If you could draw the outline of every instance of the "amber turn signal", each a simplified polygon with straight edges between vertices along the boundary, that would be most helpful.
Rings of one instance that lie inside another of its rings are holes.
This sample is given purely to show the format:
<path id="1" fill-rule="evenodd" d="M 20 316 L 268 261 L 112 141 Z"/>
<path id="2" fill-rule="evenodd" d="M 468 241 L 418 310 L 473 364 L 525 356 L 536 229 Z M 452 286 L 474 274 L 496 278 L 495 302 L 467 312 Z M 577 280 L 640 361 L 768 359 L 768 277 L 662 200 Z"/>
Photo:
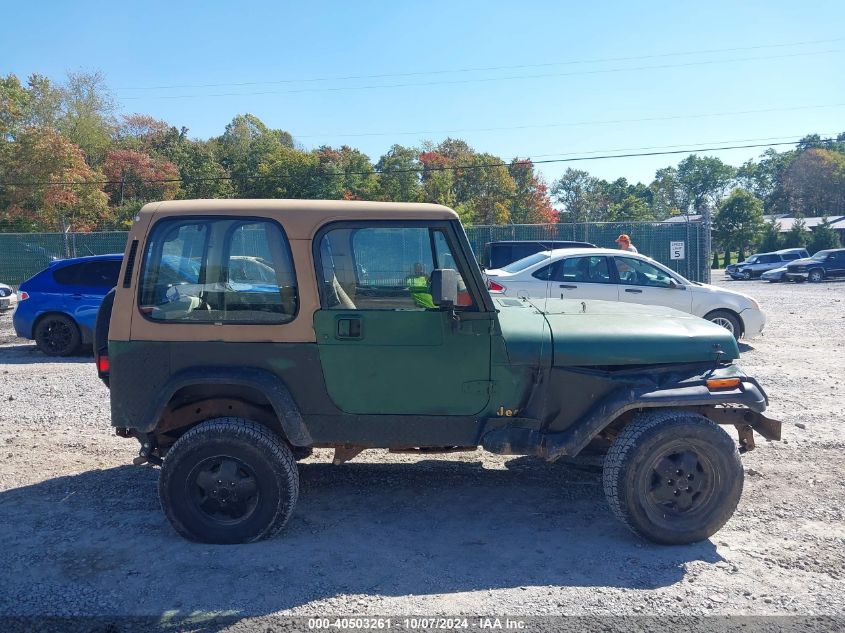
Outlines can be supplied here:
<path id="1" fill-rule="evenodd" d="M 719 379 L 708 379 L 706 383 L 708 390 L 714 390 L 735 388 L 739 386 L 741 381 L 740 378 L 721 378 Z"/>

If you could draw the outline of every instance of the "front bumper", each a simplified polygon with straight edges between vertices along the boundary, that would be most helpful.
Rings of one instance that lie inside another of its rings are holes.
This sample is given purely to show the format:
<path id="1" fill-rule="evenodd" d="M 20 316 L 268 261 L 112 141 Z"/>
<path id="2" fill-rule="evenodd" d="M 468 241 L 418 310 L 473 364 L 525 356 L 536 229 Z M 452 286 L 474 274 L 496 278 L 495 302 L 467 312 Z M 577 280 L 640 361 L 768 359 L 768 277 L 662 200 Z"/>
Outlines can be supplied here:
<path id="1" fill-rule="evenodd" d="M 766 318 L 764 313 L 760 310 L 748 308 L 739 313 L 744 325 L 743 332 L 743 338 L 748 339 L 753 339 L 761 334 L 766 324 Z"/>
<path id="2" fill-rule="evenodd" d="M 785 279 L 789 281 L 807 281 L 809 274 L 808 272 L 787 272 L 784 276 Z"/>
<path id="3" fill-rule="evenodd" d="M 0 297 L 0 310 L 8 310 L 13 308 L 18 304 L 17 295 L 14 293 L 8 296 Z"/>

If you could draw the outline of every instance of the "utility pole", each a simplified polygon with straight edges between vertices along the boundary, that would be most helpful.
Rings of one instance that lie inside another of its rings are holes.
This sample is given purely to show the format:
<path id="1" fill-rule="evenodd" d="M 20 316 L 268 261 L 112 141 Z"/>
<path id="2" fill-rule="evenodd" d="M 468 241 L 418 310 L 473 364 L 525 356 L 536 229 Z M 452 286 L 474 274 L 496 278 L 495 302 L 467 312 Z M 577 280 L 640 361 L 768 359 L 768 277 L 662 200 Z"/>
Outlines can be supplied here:
<path id="1" fill-rule="evenodd" d="M 710 263 L 712 260 L 711 248 L 712 250 L 711 235 L 711 213 L 709 205 L 705 205 L 703 212 L 704 248 L 704 261 L 701 267 L 703 272 L 704 279 L 702 279 L 702 283 L 710 283 L 711 279 L 711 274 Z"/>

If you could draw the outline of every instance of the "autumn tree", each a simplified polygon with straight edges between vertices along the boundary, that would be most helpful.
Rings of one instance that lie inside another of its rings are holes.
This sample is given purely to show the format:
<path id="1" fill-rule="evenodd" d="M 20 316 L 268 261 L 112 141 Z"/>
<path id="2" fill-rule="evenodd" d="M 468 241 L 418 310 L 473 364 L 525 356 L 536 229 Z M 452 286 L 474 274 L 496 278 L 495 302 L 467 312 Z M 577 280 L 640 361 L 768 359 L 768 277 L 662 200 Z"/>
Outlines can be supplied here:
<path id="1" fill-rule="evenodd" d="M 170 200 L 176 197 L 180 188 L 178 168 L 171 162 L 154 158 L 146 153 L 129 150 L 113 150 L 107 154 L 103 167 L 103 171 L 108 181 L 106 189 L 113 204 L 120 204 L 126 199 L 149 200 Z"/>
<path id="2" fill-rule="evenodd" d="M 358 150 L 344 145 L 337 149 L 327 146 L 322 146 L 313 152 L 318 160 L 318 168 L 320 180 L 317 196 L 326 199 L 349 199 L 370 200 L 375 198 L 378 188 L 378 180 L 373 166 L 369 158 Z"/>
<path id="3" fill-rule="evenodd" d="M 456 178 L 461 185 L 460 190 L 464 199 L 458 201 L 470 205 L 466 208 L 471 211 L 471 223 L 483 225 L 502 224 L 510 222 L 510 210 L 516 188 L 514 180 L 500 158 L 490 154 L 475 154 L 456 171 Z"/>
<path id="4" fill-rule="evenodd" d="M 514 182 L 514 191 L 510 214 L 510 221 L 515 224 L 538 224 L 553 223 L 557 221 L 557 212 L 552 205 L 548 187 L 545 181 L 535 172 L 533 163 L 529 160 L 513 159 L 508 168 L 509 173 Z"/>
<path id="5" fill-rule="evenodd" d="M 790 165 L 783 176 L 783 186 L 788 199 L 791 212 L 809 216 L 845 213 L 845 155 L 828 149 L 810 149 L 800 154 Z"/>
<path id="6" fill-rule="evenodd" d="M 421 178 L 423 190 L 423 198 L 425 202 L 437 203 L 450 207 L 456 207 L 454 162 L 446 156 L 434 150 L 420 152 L 419 160 L 423 167 Z"/>
<path id="7" fill-rule="evenodd" d="M 89 167 L 81 149 L 56 131 L 48 128 L 28 127 L 18 133 L 15 140 L 0 156 L 0 172 L 7 183 L 0 191 L 0 213 L 3 220 L 22 230 L 57 231 L 70 225 L 77 230 L 91 230 L 108 216 L 107 197 L 98 184 L 104 176 Z"/>

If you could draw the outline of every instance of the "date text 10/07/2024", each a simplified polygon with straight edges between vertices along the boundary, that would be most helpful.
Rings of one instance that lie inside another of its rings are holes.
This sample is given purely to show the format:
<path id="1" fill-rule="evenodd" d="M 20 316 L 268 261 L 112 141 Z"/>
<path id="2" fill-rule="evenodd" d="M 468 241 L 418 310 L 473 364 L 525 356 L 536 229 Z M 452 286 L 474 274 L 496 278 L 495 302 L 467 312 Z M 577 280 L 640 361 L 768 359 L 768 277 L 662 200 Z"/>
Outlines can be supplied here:
<path id="1" fill-rule="evenodd" d="M 400 618 L 354 617 L 345 618 L 308 618 L 308 628 L 314 630 L 327 629 L 348 630 L 464 630 L 525 630 L 527 624 L 521 620 L 497 617 L 478 617 L 468 618 L 464 617 L 448 618 L 437 617 L 433 618 L 418 617 Z"/>

